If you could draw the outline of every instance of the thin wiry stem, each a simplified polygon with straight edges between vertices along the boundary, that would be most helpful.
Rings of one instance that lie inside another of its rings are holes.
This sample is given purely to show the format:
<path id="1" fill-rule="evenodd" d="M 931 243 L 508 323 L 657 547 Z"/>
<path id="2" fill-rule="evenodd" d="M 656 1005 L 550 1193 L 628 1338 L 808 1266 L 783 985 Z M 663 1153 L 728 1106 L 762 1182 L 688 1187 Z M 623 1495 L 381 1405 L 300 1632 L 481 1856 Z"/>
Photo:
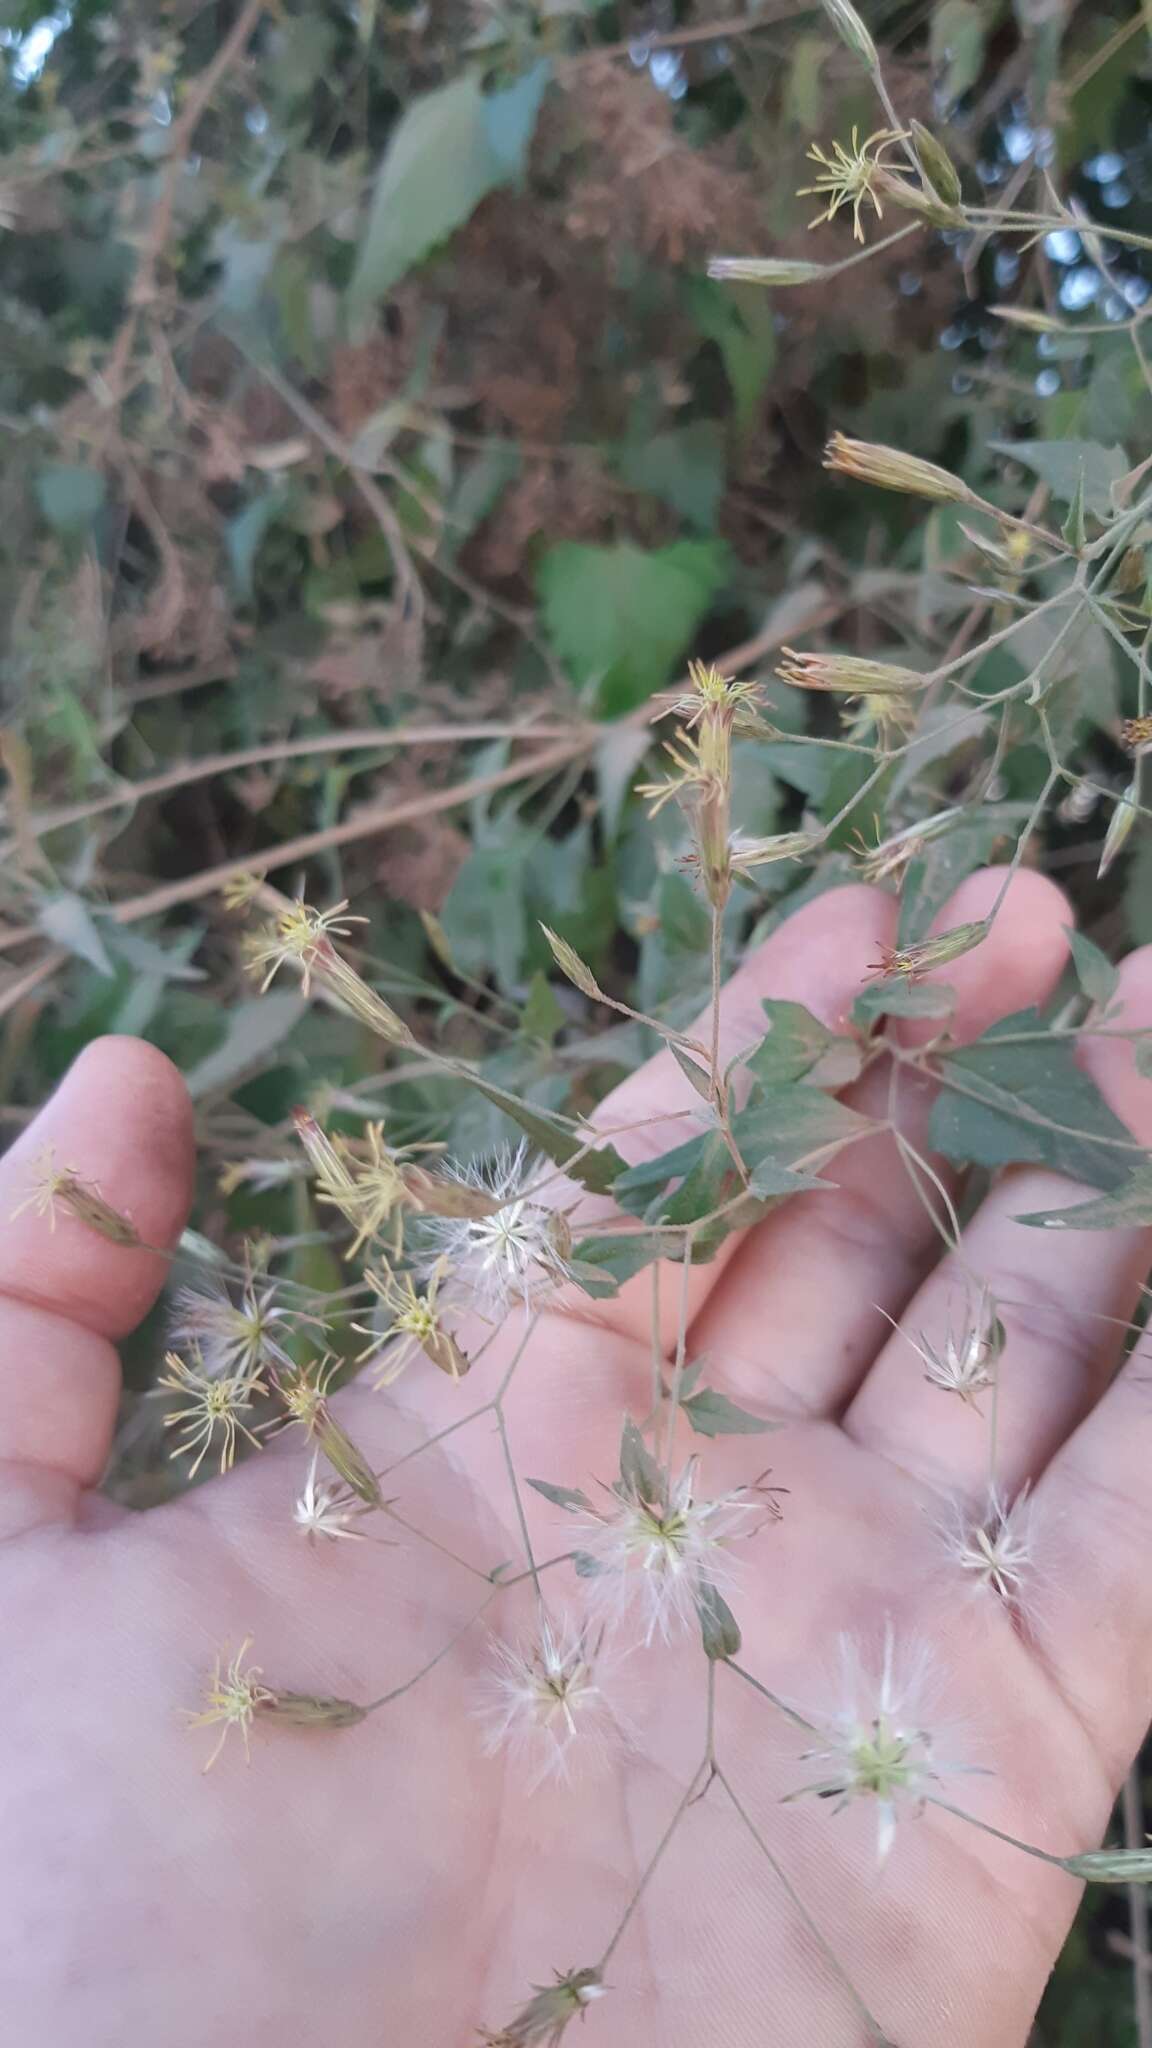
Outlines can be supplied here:
<path id="1" fill-rule="evenodd" d="M 857 1989 L 844 1965 L 799 1895 L 779 1860 L 770 1848 L 734 1789 L 725 1772 L 718 1768 L 716 1775 L 742 1822 L 784 1890 L 791 1904 L 819 1949 L 836 1980 L 847 1994 L 860 2021 L 868 2030 L 875 2048 L 889 2048 L 888 2037 Z"/>
<path id="2" fill-rule="evenodd" d="M 1139 2048 L 1152 2048 L 1152 1976 L 1150 1972 L 1150 1918 L 1147 1886 L 1132 1883 L 1127 1889 L 1132 1950 L 1134 2007 Z M 1125 1846 L 1132 1851 L 1145 1847 L 1145 1833 L 1142 1786 L 1139 1767 L 1136 1763 L 1125 1778 L 1121 1799 Z"/>

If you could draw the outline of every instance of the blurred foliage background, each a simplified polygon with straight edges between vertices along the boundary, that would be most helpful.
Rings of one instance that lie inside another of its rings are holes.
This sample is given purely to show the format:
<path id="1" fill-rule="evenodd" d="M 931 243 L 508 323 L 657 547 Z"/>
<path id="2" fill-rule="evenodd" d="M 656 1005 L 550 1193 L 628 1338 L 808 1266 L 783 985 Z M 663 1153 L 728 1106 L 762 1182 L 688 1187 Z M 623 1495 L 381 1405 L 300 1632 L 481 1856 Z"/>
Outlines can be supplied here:
<path id="1" fill-rule="evenodd" d="M 779 647 L 818 633 L 860 653 L 941 658 L 971 610 L 974 554 L 955 513 L 847 487 L 819 462 L 832 427 L 942 461 L 994 489 L 1021 482 L 1016 443 L 1073 445 L 1104 487 L 1148 453 L 1148 366 L 1118 333 L 1152 298 L 1148 256 L 1114 250 L 1105 269 L 1072 227 L 1033 242 L 914 227 L 860 269 L 788 294 L 712 281 L 717 252 L 836 261 L 851 247 L 842 221 L 808 230 L 809 145 L 877 127 L 869 82 L 812 0 L 774 0 L 730 14 L 720 0 L 441 0 L 401 8 L 379 0 L 78 0 L 69 8 L 0 0 L 0 748 L 6 781 L 0 885 L 0 1092 L 17 1129 L 88 1037 L 107 1029 L 145 1033 L 181 1063 L 197 1099 L 204 1171 L 197 1230 L 222 1246 L 263 1230 L 288 1247 L 296 1277 L 324 1285 L 326 1252 L 290 1163 L 290 1107 L 305 1098 L 350 1126 L 386 1111 L 392 1139 L 447 1139 L 464 1155 L 493 1142 L 500 1115 L 393 1065 L 351 1019 L 248 984 L 220 886 L 247 867 L 363 913 L 379 986 L 421 1009 L 449 1045 L 543 1106 L 578 1109 L 647 1050 L 639 1027 L 610 1022 L 550 974 L 541 918 L 575 946 L 605 987 L 683 1020 L 706 987 L 708 914 L 675 860 L 676 815 L 648 825 L 629 791 L 650 745 L 650 702 L 695 656 L 768 679 Z M 973 199 L 1016 206 L 1048 177 L 1068 202 L 1135 233 L 1152 233 L 1152 20 L 1122 0 L 883 0 L 865 9 L 897 106 L 942 136 Z M 1097 882 L 1107 806 L 1131 777 L 1117 736 L 1132 678 L 1104 634 L 1088 629 L 1059 721 L 1093 787 L 1072 788 L 1047 816 L 1041 850 L 1107 952 L 1152 939 L 1152 837 Z M 853 791 L 853 759 L 788 740 L 829 729 L 825 705 L 767 682 L 774 741 L 737 753 L 742 827 L 761 835 L 837 814 Z M 1122 1901 L 1083 1914 L 1038 2021 L 1036 2048 L 1135 2041 Z M 848 830 L 810 871 L 778 865 L 737 910 L 742 938 L 852 869 Z M 998 796 L 1027 804 L 1043 771 L 1035 745 L 1004 759 Z M 977 819 L 944 883 L 993 852 L 997 829 Z M 1030 332 L 991 311 L 1038 308 L 1062 329 Z M 1028 473 L 1061 498 L 1060 454 Z M 127 1364 L 138 1387 L 152 1365 L 147 1335 Z M 267 1162 L 264 1177 L 223 1173 L 246 1156 Z M 1023 671 L 988 657 L 990 687 Z"/>

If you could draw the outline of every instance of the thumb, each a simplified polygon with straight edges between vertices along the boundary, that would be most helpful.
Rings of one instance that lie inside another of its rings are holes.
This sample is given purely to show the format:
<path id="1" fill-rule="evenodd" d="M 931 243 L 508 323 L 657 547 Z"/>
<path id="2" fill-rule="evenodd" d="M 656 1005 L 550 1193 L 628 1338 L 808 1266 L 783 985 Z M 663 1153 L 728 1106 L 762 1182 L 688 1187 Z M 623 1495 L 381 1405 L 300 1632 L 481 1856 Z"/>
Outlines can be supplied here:
<path id="1" fill-rule="evenodd" d="M 120 1368 L 114 1342 L 133 1328 L 154 1302 L 168 1269 L 161 1250 L 176 1243 L 190 1204 L 194 1158 L 191 1105 L 183 1081 L 166 1057 L 143 1041 L 109 1036 L 87 1047 L 35 1121 L 0 1162 L 0 1537 L 73 1514 L 81 1489 L 96 1482 L 106 1461 L 120 1393 Z M 48 1197 L 53 1170 L 97 1190 L 102 1201 L 130 1223 L 138 1243 L 115 1243 Z"/>

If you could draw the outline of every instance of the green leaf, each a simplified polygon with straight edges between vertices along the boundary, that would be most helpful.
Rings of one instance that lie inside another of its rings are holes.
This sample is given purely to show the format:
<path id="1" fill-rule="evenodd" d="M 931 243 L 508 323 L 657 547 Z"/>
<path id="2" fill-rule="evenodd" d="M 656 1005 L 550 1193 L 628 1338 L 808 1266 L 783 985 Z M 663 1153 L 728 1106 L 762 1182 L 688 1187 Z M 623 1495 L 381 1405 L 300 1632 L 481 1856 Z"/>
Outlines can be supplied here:
<path id="1" fill-rule="evenodd" d="M 520 1017 L 520 1031 L 528 1039 L 550 1045 L 566 1022 L 566 1016 L 547 977 L 538 971 L 533 975 Z"/>
<path id="2" fill-rule="evenodd" d="M 663 500 L 689 524 L 703 531 L 713 530 L 724 481 L 724 442 L 722 429 L 715 421 L 700 419 L 683 428 L 653 435 L 622 450 L 617 465 L 622 480 L 634 489 Z"/>
<path id="3" fill-rule="evenodd" d="M 937 76 L 937 88 L 943 109 L 950 109 L 979 79 L 983 67 L 987 29 L 986 11 L 974 0 L 941 0 L 933 11 L 930 38 L 930 57 Z"/>
<path id="4" fill-rule="evenodd" d="M 739 1407 L 717 1390 L 706 1389 L 681 1400 L 679 1405 L 695 1432 L 709 1438 L 725 1435 L 750 1435 L 770 1432 L 782 1425 L 758 1417 Z"/>
<path id="5" fill-rule="evenodd" d="M 745 1163 L 755 1173 L 770 1164 L 790 1169 L 810 1157 L 836 1148 L 867 1130 L 869 1121 L 835 1098 L 816 1088 L 792 1084 L 756 1085 L 746 1107 L 732 1119 L 733 1133 Z"/>
<path id="6" fill-rule="evenodd" d="M 831 1047 L 849 1044 L 832 1032 L 802 1004 L 781 999 L 764 999 L 761 1006 L 769 1023 L 765 1035 L 743 1060 L 742 1065 L 758 1080 L 767 1085 L 781 1084 L 800 1080 L 818 1064 Z"/>
<path id="7" fill-rule="evenodd" d="M 308 1009 L 308 1004 L 298 993 L 275 992 L 243 1001 L 227 1014 L 224 1041 L 186 1074 L 187 1087 L 194 1100 L 211 1093 L 227 1090 L 261 1063 L 278 1048 Z"/>
<path id="8" fill-rule="evenodd" d="M 392 136 L 378 174 L 369 217 L 348 292 L 349 315 L 355 321 L 388 292 L 405 273 L 464 223 L 488 192 L 516 178 L 523 167 L 551 67 L 542 62 L 505 90 L 486 96 L 474 71 L 410 102 Z"/>
<path id="9" fill-rule="evenodd" d="M 684 1246 L 681 1233 L 650 1230 L 630 1233 L 611 1234 L 583 1240 L 575 1247 L 570 1263 L 573 1277 L 583 1290 L 597 1298 L 609 1298 L 625 1283 L 657 1259 L 677 1256 Z"/>
<path id="10" fill-rule="evenodd" d="M 878 1018 L 888 1015 L 904 1018 L 938 1018 L 948 1015 L 955 1005 L 955 991 L 950 985 L 943 983 L 913 983 L 899 977 L 877 981 L 864 988 L 854 1001 L 852 1009 L 852 1022 L 863 1030 L 868 1030 Z"/>
<path id="11" fill-rule="evenodd" d="M 684 541 L 649 553 L 625 541 L 606 548 L 565 541 L 545 551 L 538 572 L 539 592 L 548 639 L 578 685 L 596 687 L 596 707 L 603 716 L 616 717 L 639 706 L 666 683 L 728 575 L 728 548 L 720 541 Z"/>
<path id="12" fill-rule="evenodd" d="M 1061 502 L 1073 504 L 1082 488 L 1083 507 L 1105 522 L 1113 517 L 1112 486 L 1128 473 L 1131 464 L 1122 446 L 1107 448 L 1095 442 L 1064 439 L 1048 441 L 993 442 L 989 444 L 993 451 L 1007 457 L 1035 473 Z"/>
<path id="13" fill-rule="evenodd" d="M 1126 1182 L 1141 1153 L 1124 1125 L 1115 1116 L 1090 1078 L 1075 1063 L 1075 1038 L 1045 1031 L 1038 1011 L 1028 1010 L 1000 1022 L 972 1046 L 956 1050 L 939 1063 L 941 1089 L 930 1118 L 929 1143 L 951 1160 L 997 1168 L 1016 1161 L 1042 1164 L 1099 1188 L 1116 1189 Z M 1043 1033 L 1020 1044 L 1005 1043 L 1018 1033 Z"/>
<path id="14" fill-rule="evenodd" d="M 1144 1163 L 1136 1169 L 1129 1181 L 1116 1192 L 1088 1202 L 1058 1209 L 1019 1215 L 1013 1219 L 1022 1224 L 1052 1229 L 1101 1230 L 1123 1227 L 1142 1227 L 1152 1224 L 1152 1164 Z"/>
<path id="15" fill-rule="evenodd" d="M 777 346 L 771 297 L 758 286 L 720 285 L 706 278 L 693 278 L 688 291 L 699 330 L 718 347 L 733 399 L 733 412 L 738 433 L 744 436 L 755 423 L 763 390 L 775 362 Z"/>
<path id="16" fill-rule="evenodd" d="M 1070 926 L 1065 928 L 1071 950 L 1073 963 L 1082 992 L 1094 1003 L 1106 1005 L 1115 995 L 1119 980 L 1118 970 L 1099 947 L 1085 935 Z"/>
<path id="17" fill-rule="evenodd" d="M 525 1483 L 553 1504 L 569 1512 L 591 1511 L 592 1504 L 588 1497 L 580 1490 L 567 1488 L 532 1478 L 527 1478 Z"/>
<path id="18" fill-rule="evenodd" d="M 613 1146 L 605 1145 L 576 1157 L 583 1149 L 582 1143 L 559 1120 L 521 1100 L 475 1071 L 470 1071 L 466 1077 L 469 1086 L 509 1117 L 549 1159 L 566 1169 L 573 1179 L 591 1192 L 607 1193 L 627 1164 Z"/>
<path id="19" fill-rule="evenodd" d="M 95 917 L 87 904 L 78 895 L 63 892 L 41 900 L 36 912 L 36 925 L 56 945 L 94 968 L 101 976 L 111 977 L 115 970 Z"/>
<path id="20" fill-rule="evenodd" d="M 105 478 L 100 471 L 79 465 L 49 462 L 34 475 L 36 496 L 45 521 L 57 532 L 63 534 L 82 534 L 91 526 L 104 504 L 106 492 Z"/>
<path id="21" fill-rule="evenodd" d="M 740 1629 L 728 1605 L 710 1581 L 701 1579 L 697 1584 L 695 1597 L 705 1655 L 712 1661 L 720 1661 L 736 1656 L 740 1651 L 742 1640 Z"/>
<path id="22" fill-rule="evenodd" d="M 626 1416 L 622 1429 L 619 1458 L 620 1485 L 622 1489 L 641 1501 L 652 1504 L 660 1502 L 664 1494 L 663 1480 L 659 1466 L 648 1450 L 641 1433 L 634 1421 Z"/>

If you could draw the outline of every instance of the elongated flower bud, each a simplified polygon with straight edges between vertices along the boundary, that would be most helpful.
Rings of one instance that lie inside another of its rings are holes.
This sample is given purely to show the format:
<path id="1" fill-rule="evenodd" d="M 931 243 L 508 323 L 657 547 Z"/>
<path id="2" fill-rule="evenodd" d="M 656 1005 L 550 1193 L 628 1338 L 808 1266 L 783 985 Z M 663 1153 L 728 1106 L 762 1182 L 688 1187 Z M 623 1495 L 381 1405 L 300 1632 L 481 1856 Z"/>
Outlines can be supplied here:
<path id="1" fill-rule="evenodd" d="M 1070 1874 L 1090 1882 L 1124 1884 L 1152 1882 L 1152 1847 L 1131 1850 L 1107 1849 L 1054 1859 Z"/>
<path id="2" fill-rule="evenodd" d="M 958 172 L 943 144 L 919 120 L 913 120 L 910 126 L 911 137 L 922 175 L 938 198 L 949 208 L 956 208 L 961 201 L 962 189 Z"/>
<path id="3" fill-rule="evenodd" d="M 901 696 L 925 686 L 929 679 L 927 675 L 907 668 L 847 655 L 808 651 L 800 652 L 786 647 L 782 651 L 785 658 L 777 671 L 782 680 L 796 687 L 854 695 L 881 696 Z"/>
<path id="4" fill-rule="evenodd" d="M 366 1718 L 368 1709 L 346 1699 L 285 1691 L 273 1690 L 257 1703 L 257 1710 L 261 1717 L 275 1719 L 287 1724 L 301 1727 L 328 1728 L 343 1728 L 357 1725 Z"/>
<path id="5" fill-rule="evenodd" d="M 778 288 L 795 286 L 815 282 L 831 274 L 834 267 L 805 261 L 777 258 L 715 257 L 709 260 L 707 274 L 712 280 L 724 282 L 743 282 Z"/>
<path id="6" fill-rule="evenodd" d="M 940 466 L 891 447 L 853 439 L 838 432 L 831 437 L 825 452 L 824 466 L 830 470 L 889 490 L 918 496 L 939 502 L 978 503 L 976 495 L 962 480 Z"/>
<path id="7" fill-rule="evenodd" d="M 965 218 L 962 210 L 941 200 L 931 186 L 917 184 L 884 166 L 879 166 L 871 182 L 874 195 L 912 213 L 930 225 L 943 228 L 963 225 Z"/>
<path id="8" fill-rule="evenodd" d="M 850 0 L 822 0 L 824 11 L 844 43 L 870 71 L 875 72 L 879 67 L 878 52 L 868 28 Z"/>
<path id="9" fill-rule="evenodd" d="M 1108 872 L 1129 838 L 1137 819 L 1137 785 L 1134 780 L 1115 804 L 1105 839 L 1098 868 L 1098 879 L 1102 879 Z"/>
<path id="10" fill-rule="evenodd" d="M 1013 306 L 997 305 L 989 308 L 990 313 L 1009 324 L 1030 332 L 1045 334 L 1072 334 L 1076 331 L 1071 325 L 1038 311 Z"/>
<path id="11" fill-rule="evenodd" d="M 912 982 L 917 980 L 934 967 L 947 964 L 973 949 L 983 941 L 989 929 L 989 919 L 962 923 L 944 932 L 907 947 L 882 948 L 881 958 L 872 971 L 881 978 L 898 977 Z"/>

